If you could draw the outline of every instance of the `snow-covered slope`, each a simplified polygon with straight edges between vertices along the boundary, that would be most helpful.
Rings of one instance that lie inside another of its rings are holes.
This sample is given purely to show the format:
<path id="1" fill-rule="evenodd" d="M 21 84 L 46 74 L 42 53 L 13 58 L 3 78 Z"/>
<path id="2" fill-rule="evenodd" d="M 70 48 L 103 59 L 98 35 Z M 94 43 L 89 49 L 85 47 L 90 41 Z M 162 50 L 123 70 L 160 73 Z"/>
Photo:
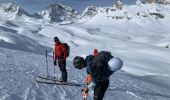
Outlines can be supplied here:
<path id="1" fill-rule="evenodd" d="M 81 88 L 83 87 L 68 86 L 64 86 L 36 83 L 35 79 L 37 75 L 46 75 L 46 60 L 44 55 L 40 55 L 18 51 L 1 48 L 0 49 L 0 81 L 0 99 L 3 100 L 80 100 L 82 97 Z M 106 93 L 104 100 L 138 100 L 142 99 L 143 100 L 166 100 L 170 99 L 170 93 L 169 84 L 164 84 L 160 82 L 163 80 L 169 82 L 170 77 L 162 77 L 158 76 L 159 80 L 162 80 L 155 83 L 155 79 L 154 81 L 155 76 L 151 76 L 139 77 L 130 75 L 123 72 L 116 72 L 110 79 L 110 83 L 108 91 Z M 84 71 L 80 71 L 73 68 L 71 60 L 70 62 L 69 60 L 67 65 L 68 75 L 68 81 L 72 81 L 74 82 L 83 84 L 85 81 L 85 75 L 86 77 L 85 69 Z M 53 76 L 53 72 L 52 57 L 48 56 L 50 77 L 51 76 Z M 58 78 L 60 77 L 60 73 L 58 68 L 56 66 L 56 77 Z M 88 99 L 92 99 L 90 94 Z"/>
<path id="2" fill-rule="evenodd" d="M 14 18 L 10 19 L 10 17 L 4 20 L 1 14 L 2 20 L 0 23 L 0 86 L 0 99 L 5 100 L 56 100 L 80 100 L 81 96 L 80 87 L 75 87 L 41 84 L 37 84 L 35 81 L 37 75 L 46 75 L 46 67 L 45 50 L 48 49 L 50 56 L 54 45 L 53 40 L 53 36 L 58 36 L 62 42 L 67 42 L 71 48 L 71 52 L 67 62 L 69 81 L 73 81 L 79 83 L 84 83 L 86 78 L 86 70 L 81 71 L 74 69 L 72 63 L 73 58 L 78 55 L 86 55 L 91 54 L 94 48 L 101 50 L 107 50 L 112 52 L 113 56 L 119 57 L 125 62 L 122 70 L 112 75 L 109 89 L 105 96 L 105 100 L 170 100 L 170 87 L 169 83 L 170 75 L 169 58 L 170 49 L 163 46 L 170 46 L 170 31 L 169 27 L 170 17 L 170 5 L 145 4 L 147 5 L 125 5 L 122 10 L 119 10 L 114 7 L 107 7 L 103 8 L 99 7 L 91 7 L 91 9 L 86 9 L 82 16 L 72 24 L 51 23 L 42 19 L 37 19 L 30 16 L 22 20 Z M 52 57 L 48 56 L 50 71 L 50 75 L 53 76 L 53 64 Z M 60 78 L 60 72 L 58 68 L 56 68 L 56 76 Z"/>
<path id="3" fill-rule="evenodd" d="M 125 5 L 122 10 L 120 10 L 114 7 L 110 7 L 100 8 L 92 14 L 94 16 L 90 17 L 90 19 L 86 20 L 84 24 L 87 25 L 92 25 L 95 27 L 99 27 L 103 30 L 106 31 L 106 25 L 108 30 L 108 32 L 114 34 L 118 34 L 125 37 L 131 41 L 157 45 L 162 46 L 164 46 L 161 41 L 167 40 L 169 38 L 167 38 L 170 31 L 169 28 L 170 27 L 169 23 L 170 19 L 169 20 L 170 15 L 169 10 L 170 12 L 170 7 L 169 5 L 151 4 L 146 4 L 144 5 Z M 167 42 L 166 45 L 169 45 Z M 117 30 L 116 32 L 114 31 Z M 103 25 L 103 29 L 102 27 Z"/>
<path id="4" fill-rule="evenodd" d="M 44 37 L 41 35 L 37 34 L 38 31 L 41 30 L 41 26 L 40 25 L 32 24 L 32 22 L 26 22 L 28 21 L 23 22 L 22 20 L 9 20 L 1 22 L 0 27 L 0 46 L 3 47 L 11 49 L 15 49 L 24 51 L 33 52 L 42 53 L 48 46 L 44 44 L 49 42 L 46 41 L 45 42 L 41 42 Z"/>

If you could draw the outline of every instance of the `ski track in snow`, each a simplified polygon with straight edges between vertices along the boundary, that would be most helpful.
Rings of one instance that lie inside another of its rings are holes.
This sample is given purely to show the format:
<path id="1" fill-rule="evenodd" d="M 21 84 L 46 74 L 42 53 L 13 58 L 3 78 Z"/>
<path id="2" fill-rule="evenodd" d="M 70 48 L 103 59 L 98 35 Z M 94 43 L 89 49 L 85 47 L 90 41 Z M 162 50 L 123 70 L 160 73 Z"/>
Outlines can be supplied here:
<path id="1" fill-rule="evenodd" d="M 23 52 L 19 51 L 0 48 L 0 77 L 0 99 L 3 100 L 79 100 L 82 96 L 80 87 L 68 86 L 50 85 L 38 83 L 37 84 L 35 80 L 37 75 L 45 76 L 46 74 L 46 65 L 45 56 L 43 55 L 38 55 L 33 53 Z M 110 77 L 110 85 L 105 95 L 105 96 L 104 100 L 159 100 L 170 100 L 170 89 L 156 85 L 152 83 L 147 82 L 136 76 L 133 76 L 121 71 L 119 71 Z M 74 69 L 70 61 L 69 60 L 67 65 L 68 75 L 68 80 L 73 81 L 79 83 L 84 83 L 85 81 L 86 72 L 85 69 L 81 71 Z M 52 57 L 49 56 L 48 61 L 49 59 L 50 75 L 51 76 L 53 76 L 53 70 Z M 59 79 L 60 75 L 60 70 L 56 67 L 56 75 Z"/>

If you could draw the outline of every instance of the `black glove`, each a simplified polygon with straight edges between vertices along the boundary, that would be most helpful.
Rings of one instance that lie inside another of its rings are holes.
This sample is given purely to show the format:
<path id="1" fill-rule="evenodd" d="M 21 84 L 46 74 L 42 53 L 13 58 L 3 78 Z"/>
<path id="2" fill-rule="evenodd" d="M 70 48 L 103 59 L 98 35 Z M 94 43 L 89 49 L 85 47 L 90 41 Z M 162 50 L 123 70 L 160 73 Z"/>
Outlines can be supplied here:
<path id="1" fill-rule="evenodd" d="M 81 94 L 84 90 L 85 89 L 81 89 Z"/>
<path id="2" fill-rule="evenodd" d="M 55 67 L 57 64 L 55 59 L 54 62 Z"/>

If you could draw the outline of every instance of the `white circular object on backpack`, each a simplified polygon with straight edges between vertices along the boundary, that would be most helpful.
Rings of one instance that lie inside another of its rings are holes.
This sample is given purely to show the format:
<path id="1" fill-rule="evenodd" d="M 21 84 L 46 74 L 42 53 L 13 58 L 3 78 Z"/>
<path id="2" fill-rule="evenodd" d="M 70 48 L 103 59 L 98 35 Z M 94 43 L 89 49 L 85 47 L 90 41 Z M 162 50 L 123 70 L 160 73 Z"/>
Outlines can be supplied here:
<path id="1" fill-rule="evenodd" d="M 113 57 L 115 58 L 111 58 L 108 63 L 108 67 L 110 70 L 115 72 L 116 71 L 120 70 L 121 69 L 123 65 L 123 61 L 119 58 L 117 57 Z"/>

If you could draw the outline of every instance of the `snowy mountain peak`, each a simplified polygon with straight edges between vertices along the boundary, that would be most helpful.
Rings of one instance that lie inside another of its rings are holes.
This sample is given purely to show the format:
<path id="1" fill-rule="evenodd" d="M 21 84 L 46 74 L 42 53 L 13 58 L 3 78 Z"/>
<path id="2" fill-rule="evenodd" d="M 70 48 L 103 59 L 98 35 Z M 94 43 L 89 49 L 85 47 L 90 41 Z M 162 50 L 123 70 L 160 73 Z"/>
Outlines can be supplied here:
<path id="1" fill-rule="evenodd" d="M 25 10 L 13 3 L 2 3 L 4 4 L 0 4 L 0 11 L 1 13 L 5 13 L 11 15 L 9 14 L 21 16 L 24 15 L 28 15 L 28 14 Z"/>
<path id="2" fill-rule="evenodd" d="M 47 8 L 47 9 L 39 13 L 40 16 L 42 16 L 42 18 L 50 21 L 60 22 L 65 21 L 70 21 L 74 19 L 79 15 L 77 11 L 76 12 L 73 8 L 66 6 L 65 6 L 59 3 L 54 3 L 56 4 L 50 4 Z"/>
<path id="3" fill-rule="evenodd" d="M 90 19 L 95 20 L 95 22 L 102 19 L 103 20 L 109 20 L 109 22 L 112 21 L 125 20 L 129 21 L 133 20 L 132 21 L 136 20 L 141 21 L 143 20 L 148 21 L 155 21 L 161 19 L 165 19 L 170 15 L 166 12 L 169 12 L 169 7 L 168 5 L 156 4 L 158 5 L 147 4 L 143 4 L 137 3 L 137 5 L 124 5 L 121 10 L 116 6 L 113 5 L 113 7 L 89 7 L 84 11 L 82 16 L 83 22 L 88 21 L 86 20 L 90 21 Z M 165 9 L 166 8 L 168 9 Z"/>
<path id="4" fill-rule="evenodd" d="M 94 6 L 90 6 L 88 7 L 84 10 L 82 15 L 85 16 L 93 16 L 97 14 L 98 9 L 99 8 Z"/>
<path id="5" fill-rule="evenodd" d="M 91 6 L 90 6 L 86 8 L 83 12 L 80 18 L 79 22 L 84 22 L 90 19 L 96 15 L 97 15 L 98 11 L 99 11 L 99 7 Z"/>
<path id="6" fill-rule="evenodd" d="M 155 3 L 166 4 L 164 5 L 169 4 L 170 4 L 170 0 L 149 0 L 146 2 L 151 3 Z"/>

